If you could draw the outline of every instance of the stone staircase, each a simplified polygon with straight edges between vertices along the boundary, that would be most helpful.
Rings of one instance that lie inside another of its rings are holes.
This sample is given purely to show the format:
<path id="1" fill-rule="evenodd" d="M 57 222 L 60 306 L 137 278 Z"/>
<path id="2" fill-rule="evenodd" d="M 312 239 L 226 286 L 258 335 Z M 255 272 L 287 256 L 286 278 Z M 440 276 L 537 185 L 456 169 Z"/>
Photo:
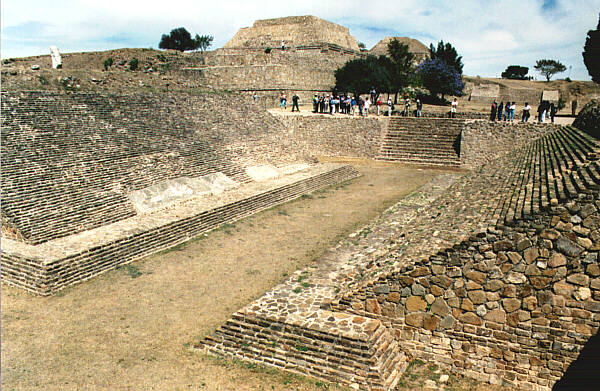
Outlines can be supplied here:
<path id="1" fill-rule="evenodd" d="M 597 160 L 597 154 L 598 142 L 586 134 L 573 127 L 566 127 L 539 139 L 517 153 L 506 167 L 509 171 L 508 175 L 504 176 L 504 189 L 501 193 L 494 216 L 499 223 L 509 224 L 517 219 L 527 219 L 554 204 L 573 198 L 582 193 L 597 189 L 600 182 L 600 167 Z"/>
<path id="2" fill-rule="evenodd" d="M 377 159 L 389 161 L 398 161 L 416 164 L 450 166 L 460 166 L 460 143 L 461 131 L 464 125 L 464 120 L 436 118 L 416 118 L 392 117 L 389 121 L 387 132 L 383 139 Z"/>

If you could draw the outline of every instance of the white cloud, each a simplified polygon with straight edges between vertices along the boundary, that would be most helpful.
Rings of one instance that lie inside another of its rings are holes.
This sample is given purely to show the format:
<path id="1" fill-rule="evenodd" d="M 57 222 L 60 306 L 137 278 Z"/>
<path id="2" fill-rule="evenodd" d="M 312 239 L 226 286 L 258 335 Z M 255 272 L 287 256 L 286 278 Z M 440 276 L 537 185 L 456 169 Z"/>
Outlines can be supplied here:
<path id="1" fill-rule="evenodd" d="M 475 1 L 469 0 L 438 1 L 434 0 L 405 0 L 401 1 L 379 0 L 349 0 L 339 1 L 305 0 L 296 4 L 279 0 L 254 1 L 232 0 L 223 1 L 189 0 L 168 2 L 151 0 L 119 1 L 115 0 L 91 1 L 60 0 L 51 2 L 38 0 L 3 0 L 1 4 L 2 40 L 2 58 L 48 53 L 48 46 L 53 43 L 64 51 L 104 50 L 123 46 L 146 47 L 157 47 L 161 35 L 176 27 L 184 26 L 193 34 L 212 34 L 215 38 L 213 47 L 221 47 L 239 28 L 249 26 L 257 19 L 310 14 L 347 26 L 355 37 L 370 48 L 386 35 L 409 36 L 420 40 L 427 46 L 442 39 L 453 44 L 463 58 L 465 73 L 470 75 L 497 76 L 507 65 L 516 64 L 532 67 L 538 58 L 553 58 L 573 67 L 571 78 L 589 79 L 581 54 L 587 30 L 597 27 L 600 0 L 558 0 L 552 9 L 543 10 L 540 1 L 532 0 Z"/>

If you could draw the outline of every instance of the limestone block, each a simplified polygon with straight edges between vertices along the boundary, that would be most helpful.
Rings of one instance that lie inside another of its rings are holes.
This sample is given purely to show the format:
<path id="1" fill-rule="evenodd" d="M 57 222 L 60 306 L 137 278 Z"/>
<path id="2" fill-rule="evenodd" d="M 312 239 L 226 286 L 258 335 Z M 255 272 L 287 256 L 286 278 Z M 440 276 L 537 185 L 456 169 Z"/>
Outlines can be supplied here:
<path id="1" fill-rule="evenodd" d="M 423 311 L 427 308 L 427 304 L 421 297 L 417 296 L 412 296 L 408 298 L 407 297 L 405 305 L 407 310 L 411 312 L 416 311 Z"/>

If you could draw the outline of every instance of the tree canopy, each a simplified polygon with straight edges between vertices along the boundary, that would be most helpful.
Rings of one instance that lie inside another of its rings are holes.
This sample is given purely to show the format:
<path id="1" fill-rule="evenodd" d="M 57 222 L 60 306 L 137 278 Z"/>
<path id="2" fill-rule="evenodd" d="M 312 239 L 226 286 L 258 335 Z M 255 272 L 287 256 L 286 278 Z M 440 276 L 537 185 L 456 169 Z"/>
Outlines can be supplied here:
<path id="1" fill-rule="evenodd" d="M 461 76 L 457 70 L 439 58 L 426 60 L 417 67 L 417 73 L 424 87 L 429 90 L 432 95 L 441 94 L 443 99 L 445 95 L 450 95 L 461 96 L 464 88 L 464 84 L 461 79 Z"/>
<path id="2" fill-rule="evenodd" d="M 334 74 L 336 80 L 335 89 L 337 91 L 352 92 L 355 96 L 368 93 L 373 86 L 377 91 L 390 91 L 391 85 L 391 79 L 386 62 L 391 61 L 384 56 L 377 57 L 373 56 L 369 56 L 365 58 L 350 60 L 342 67 L 336 70 Z"/>
<path id="3" fill-rule="evenodd" d="M 599 20 L 596 30 L 590 30 L 588 31 L 583 53 L 582 54 L 586 67 L 592 79 L 596 83 L 600 83 L 600 15 Z"/>
<path id="4" fill-rule="evenodd" d="M 212 45 L 213 37 L 208 35 L 199 36 L 197 33 L 192 40 L 191 34 L 183 27 L 173 29 L 168 35 L 163 33 L 159 44 L 159 48 L 164 49 L 172 49 L 182 51 L 195 50 L 199 49 L 203 51 Z"/>
<path id="5" fill-rule="evenodd" d="M 414 64 L 415 60 L 415 55 L 409 51 L 408 45 L 402 43 L 394 38 L 389 42 L 387 47 L 389 56 L 389 58 L 381 59 L 380 61 L 385 66 L 386 66 L 390 75 L 391 89 L 389 92 L 393 92 L 395 95 L 395 101 L 397 101 L 398 92 L 411 85 L 415 84 L 415 68 Z"/>
<path id="6" fill-rule="evenodd" d="M 517 65 L 511 65 L 506 68 L 506 69 L 501 75 L 502 78 L 510 79 L 525 80 L 528 78 L 526 76 L 530 68 Z"/>
<path id="7" fill-rule="evenodd" d="M 457 71 L 460 76 L 463 72 L 462 56 L 458 56 L 456 49 L 449 43 L 445 43 L 441 39 L 437 46 L 437 48 L 430 44 L 430 60 L 438 59 L 442 61 Z"/>
<path id="8" fill-rule="evenodd" d="M 564 65 L 558 61 L 549 59 L 543 59 L 536 61 L 534 68 L 544 76 L 545 76 L 548 82 L 549 82 L 551 78 L 554 74 L 564 72 L 566 69 L 565 65 Z"/>

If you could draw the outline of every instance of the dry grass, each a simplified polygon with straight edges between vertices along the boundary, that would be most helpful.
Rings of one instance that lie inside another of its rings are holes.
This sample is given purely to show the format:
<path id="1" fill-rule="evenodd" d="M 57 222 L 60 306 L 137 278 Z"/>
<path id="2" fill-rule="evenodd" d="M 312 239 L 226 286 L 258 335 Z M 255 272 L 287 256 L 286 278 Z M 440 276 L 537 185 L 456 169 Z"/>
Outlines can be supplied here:
<path id="1" fill-rule="evenodd" d="M 240 221 L 167 252 L 161 253 L 68 289 L 53 297 L 37 297 L 14 288 L 2 286 L 2 387 L 12 390 L 318 390 L 334 386 L 245 363 L 210 357 L 190 351 L 188 347 L 219 326 L 236 310 L 258 297 L 298 268 L 308 265 L 326 249 L 358 226 L 370 220 L 393 203 L 435 175 L 433 171 L 390 165 L 371 167 L 364 165 L 358 167 L 364 176 L 346 185 L 328 189 Z"/>

